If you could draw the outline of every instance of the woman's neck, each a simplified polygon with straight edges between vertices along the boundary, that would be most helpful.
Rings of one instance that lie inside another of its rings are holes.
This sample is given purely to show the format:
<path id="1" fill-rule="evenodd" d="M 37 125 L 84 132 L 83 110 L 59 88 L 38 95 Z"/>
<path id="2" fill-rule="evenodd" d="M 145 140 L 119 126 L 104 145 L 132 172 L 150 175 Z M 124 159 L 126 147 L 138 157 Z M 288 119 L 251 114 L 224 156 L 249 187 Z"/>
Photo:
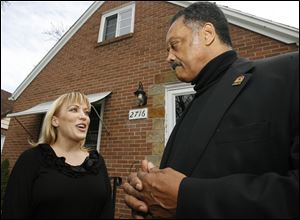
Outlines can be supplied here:
<path id="1" fill-rule="evenodd" d="M 59 149 L 59 150 L 67 153 L 76 152 L 80 150 L 81 150 L 82 143 L 77 141 L 73 141 L 69 139 L 64 138 L 60 138 L 58 137 L 56 142 L 50 146 L 55 149 Z"/>

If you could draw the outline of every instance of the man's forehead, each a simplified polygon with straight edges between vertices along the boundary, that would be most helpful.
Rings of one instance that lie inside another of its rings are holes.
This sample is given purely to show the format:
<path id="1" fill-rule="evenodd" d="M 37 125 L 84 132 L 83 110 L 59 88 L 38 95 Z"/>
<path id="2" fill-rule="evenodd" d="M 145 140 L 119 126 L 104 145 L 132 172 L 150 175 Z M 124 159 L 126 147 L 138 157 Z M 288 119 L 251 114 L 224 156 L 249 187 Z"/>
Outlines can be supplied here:
<path id="1" fill-rule="evenodd" d="M 168 41 L 169 40 L 168 37 L 169 39 L 176 30 L 178 26 L 179 20 L 181 18 L 178 19 L 172 23 L 167 33 L 166 40 Z"/>
<path id="2" fill-rule="evenodd" d="M 176 38 L 176 35 L 175 35 L 179 29 L 184 27 L 183 18 L 184 17 L 181 17 L 179 18 L 173 22 L 168 31 L 166 37 L 166 43 L 167 43 L 174 38 Z"/>

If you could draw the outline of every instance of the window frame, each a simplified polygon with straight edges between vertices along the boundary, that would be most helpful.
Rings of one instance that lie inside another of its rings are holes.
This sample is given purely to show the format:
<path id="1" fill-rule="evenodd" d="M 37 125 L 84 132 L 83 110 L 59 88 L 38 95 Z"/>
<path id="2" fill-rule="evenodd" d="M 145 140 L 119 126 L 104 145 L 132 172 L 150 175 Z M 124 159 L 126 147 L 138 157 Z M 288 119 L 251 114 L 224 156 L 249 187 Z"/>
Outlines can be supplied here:
<path id="1" fill-rule="evenodd" d="M 1 133 L 1 155 L 2 153 L 2 152 L 5 140 L 6 136 L 6 135 Z"/>
<path id="2" fill-rule="evenodd" d="M 130 2 L 129 4 L 123 5 L 116 9 L 111 10 L 104 13 L 101 18 L 99 33 L 98 38 L 98 43 L 105 41 L 104 38 L 105 27 L 106 21 L 107 18 L 112 16 L 113 15 L 117 14 L 117 22 L 116 27 L 115 38 L 128 34 L 133 33 L 134 31 L 135 12 L 135 2 Z M 131 21 L 130 32 L 126 33 L 127 34 L 120 35 L 120 13 L 130 9 L 131 9 Z M 110 40 L 109 38 L 108 40 Z"/>
<path id="3" fill-rule="evenodd" d="M 176 96 L 185 95 L 195 94 L 194 87 L 194 86 L 189 83 L 176 83 L 178 84 L 166 85 L 165 88 L 165 146 L 173 129 L 176 123 L 176 105 L 175 100 Z"/>
<path id="4" fill-rule="evenodd" d="M 103 117 L 105 105 L 105 99 L 104 99 L 100 101 L 98 105 L 100 105 L 101 110 L 100 113 L 99 126 L 98 131 L 98 135 L 96 147 L 97 151 L 100 152 L 100 146 L 102 131 Z M 94 107 L 97 109 L 95 105 Z"/>

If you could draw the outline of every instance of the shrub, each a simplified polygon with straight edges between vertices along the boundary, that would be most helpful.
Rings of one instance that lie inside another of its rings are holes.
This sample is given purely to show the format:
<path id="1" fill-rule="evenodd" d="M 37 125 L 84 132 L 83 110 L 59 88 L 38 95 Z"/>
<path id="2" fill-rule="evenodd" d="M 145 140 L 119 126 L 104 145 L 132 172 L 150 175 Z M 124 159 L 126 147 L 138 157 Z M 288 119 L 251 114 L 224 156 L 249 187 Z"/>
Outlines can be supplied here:
<path id="1" fill-rule="evenodd" d="M 3 159 L 5 160 L 1 161 L 1 209 L 2 211 L 2 206 L 5 192 L 7 183 L 8 182 L 9 174 L 9 163 L 8 159 Z"/>

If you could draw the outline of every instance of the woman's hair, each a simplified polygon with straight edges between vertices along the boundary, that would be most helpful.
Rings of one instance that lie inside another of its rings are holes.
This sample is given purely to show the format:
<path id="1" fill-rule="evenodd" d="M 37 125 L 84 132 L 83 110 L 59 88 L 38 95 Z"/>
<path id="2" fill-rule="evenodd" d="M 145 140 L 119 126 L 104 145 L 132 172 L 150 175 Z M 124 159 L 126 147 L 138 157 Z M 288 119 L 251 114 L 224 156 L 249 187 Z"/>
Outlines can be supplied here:
<path id="1" fill-rule="evenodd" d="M 71 92 L 62 95 L 56 99 L 50 107 L 45 116 L 43 122 L 41 135 L 37 143 L 30 141 L 29 142 L 32 146 L 36 146 L 40 144 L 45 143 L 50 145 L 55 143 L 57 139 L 57 128 L 52 125 L 52 116 L 57 115 L 61 108 L 64 104 L 71 104 L 76 103 L 81 104 L 85 104 L 87 105 L 89 110 L 91 109 L 91 105 L 87 97 L 87 96 L 82 93 L 78 92 Z M 82 141 L 82 146 L 83 148 L 84 141 Z"/>

